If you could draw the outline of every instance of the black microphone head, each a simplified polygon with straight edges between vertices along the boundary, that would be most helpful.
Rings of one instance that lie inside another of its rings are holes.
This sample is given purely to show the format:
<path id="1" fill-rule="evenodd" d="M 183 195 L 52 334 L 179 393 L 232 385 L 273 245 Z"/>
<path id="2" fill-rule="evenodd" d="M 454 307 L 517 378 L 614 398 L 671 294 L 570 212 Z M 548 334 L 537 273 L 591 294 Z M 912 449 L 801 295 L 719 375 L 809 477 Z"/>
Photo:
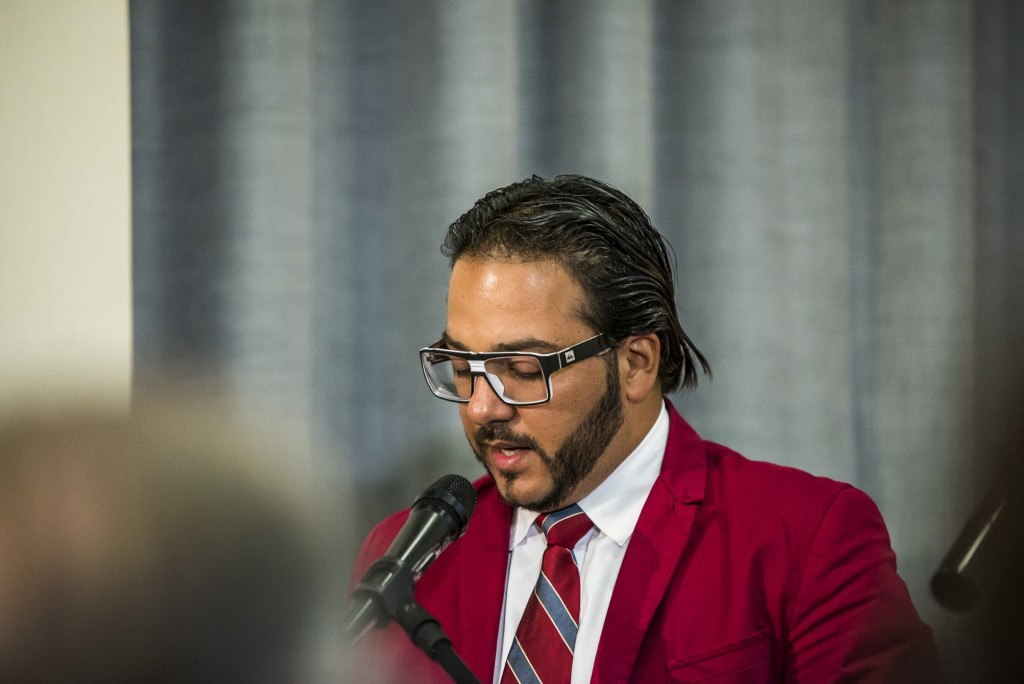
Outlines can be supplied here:
<path id="1" fill-rule="evenodd" d="M 442 508 L 459 525 L 459 537 L 464 531 L 475 508 L 477 500 L 477 494 L 470 481 L 458 474 L 448 474 L 439 479 L 420 495 L 413 505 L 414 509 L 426 506 Z"/>
<path id="2" fill-rule="evenodd" d="M 947 568 L 943 566 L 931 579 L 930 587 L 933 595 L 941 605 L 955 612 L 966 612 L 972 609 L 979 603 L 981 596 L 978 586 L 962 573 L 957 573 L 954 568 Z"/>
<path id="3" fill-rule="evenodd" d="M 448 545 L 464 534 L 477 502 L 477 494 L 471 483 L 460 475 L 450 474 L 442 477 L 421 494 L 412 505 L 409 516 L 385 553 L 372 564 L 352 593 L 353 602 L 345 619 L 345 633 L 350 640 L 357 640 L 369 627 L 385 625 L 389 619 L 398 619 L 399 612 L 412 596 L 413 586 L 422 574 L 445 549 Z"/>

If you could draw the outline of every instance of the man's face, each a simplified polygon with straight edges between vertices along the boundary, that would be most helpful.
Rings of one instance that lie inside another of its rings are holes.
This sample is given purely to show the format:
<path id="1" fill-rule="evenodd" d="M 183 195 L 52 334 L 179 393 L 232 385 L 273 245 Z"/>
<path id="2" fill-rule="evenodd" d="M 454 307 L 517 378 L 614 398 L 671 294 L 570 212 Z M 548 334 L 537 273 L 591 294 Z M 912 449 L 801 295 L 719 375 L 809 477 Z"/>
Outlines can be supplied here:
<path id="1" fill-rule="evenodd" d="M 625 456 L 619 435 L 623 417 L 617 358 L 613 349 L 608 355 L 586 359 L 551 376 L 552 398 L 547 404 L 515 408 L 502 402 L 482 377 L 477 380 L 469 403 L 459 405 L 464 430 L 477 457 L 494 478 L 503 498 L 511 504 L 541 511 L 552 510 L 574 503 L 593 491 Z M 454 348 L 476 351 L 530 351 L 544 353 L 558 351 L 599 333 L 577 317 L 583 298 L 582 289 L 563 267 L 551 261 L 516 262 L 470 259 L 459 259 L 453 269 L 449 288 L 446 339 Z"/>

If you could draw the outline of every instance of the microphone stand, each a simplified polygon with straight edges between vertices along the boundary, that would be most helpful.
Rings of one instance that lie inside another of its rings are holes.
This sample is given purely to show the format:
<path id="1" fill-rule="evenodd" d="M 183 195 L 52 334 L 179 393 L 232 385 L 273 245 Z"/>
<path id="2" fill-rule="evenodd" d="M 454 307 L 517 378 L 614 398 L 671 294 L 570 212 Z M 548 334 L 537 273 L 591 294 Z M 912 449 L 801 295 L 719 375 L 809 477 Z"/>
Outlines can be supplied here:
<path id="1" fill-rule="evenodd" d="M 453 649 L 450 638 L 444 633 L 438 621 L 412 598 L 415 581 L 412 570 L 407 564 L 386 557 L 379 559 L 372 564 L 367 576 L 375 576 L 379 573 L 387 578 L 384 582 L 362 582 L 353 590 L 352 599 L 370 598 L 372 603 L 364 605 L 362 610 L 347 619 L 349 630 L 365 621 L 371 604 L 375 610 L 375 616 L 353 640 L 359 640 L 372 626 L 383 627 L 391 619 L 398 623 L 406 632 L 414 644 L 442 666 L 456 684 L 480 684 L 478 679 Z"/>
<path id="2" fill-rule="evenodd" d="M 481 684 L 476 677 L 455 651 L 448 636 L 444 633 L 436 619 L 414 600 L 410 598 L 393 617 L 405 630 L 412 641 L 430 657 L 442 666 L 456 684 Z"/>

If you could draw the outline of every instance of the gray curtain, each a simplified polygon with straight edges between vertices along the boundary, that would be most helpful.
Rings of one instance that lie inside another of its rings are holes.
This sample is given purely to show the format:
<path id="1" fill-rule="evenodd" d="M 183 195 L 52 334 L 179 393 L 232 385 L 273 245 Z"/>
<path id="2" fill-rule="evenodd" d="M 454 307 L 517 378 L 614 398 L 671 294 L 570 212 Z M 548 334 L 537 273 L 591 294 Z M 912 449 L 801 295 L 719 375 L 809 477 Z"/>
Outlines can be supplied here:
<path id="1" fill-rule="evenodd" d="M 1022 446 L 1024 268 L 1024 86 L 1024 10 L 1020 3 L 937 0 L 714 2 L 321 2 L 310 0 L 131 2 L 136 383 L 155 382 L 154 367 L 215 375 L 223 391 L 300 426 L 297 452 L 339 469 L 324 494 L 348 498 L 359 514 L 336 525 L 355 545 L 375 520 L 404 505 L 443 472 L 479 475 L 451 407 L 432 399 L 422 380 L 415 351 L 435 339 L 444 324 L 447 265 L 437 249 L 445 227 L 486 191 L 532 174 L 582 173 L 608 180 L 637 198 L 675 247 L 683 325 L 712 362 L 714 380 L 672 400 L 703 435 L 754 458 L 778 461 L 856 484 L 874 497 L 886 518 L 904 577 L 923 617 L 935 628 L 952 681 L 1018 681 L 1014 655 L 1024 650 L 1018 622 L 1000 622 L 1001 594 L 964 616 L 944 610 L 930 595 L 927 581 L 970 514 Z"/>

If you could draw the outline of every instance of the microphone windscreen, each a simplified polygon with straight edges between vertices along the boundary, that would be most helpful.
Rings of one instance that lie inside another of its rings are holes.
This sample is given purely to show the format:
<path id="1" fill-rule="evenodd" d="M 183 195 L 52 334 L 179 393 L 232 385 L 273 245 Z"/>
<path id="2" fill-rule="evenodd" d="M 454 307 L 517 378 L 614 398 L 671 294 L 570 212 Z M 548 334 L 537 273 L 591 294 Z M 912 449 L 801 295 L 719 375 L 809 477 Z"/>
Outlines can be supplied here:
<path id="1" fill-rule="evenodd" d="M 464 528 L 468 523 L 477 503 L 477 494 L 471 482 L 461 475 L 455 474 L 449 474 L 442 477 L 421 494 L 414 504 L 414 508 L 425 506 L 439 506 L 444 510 Z"/>

